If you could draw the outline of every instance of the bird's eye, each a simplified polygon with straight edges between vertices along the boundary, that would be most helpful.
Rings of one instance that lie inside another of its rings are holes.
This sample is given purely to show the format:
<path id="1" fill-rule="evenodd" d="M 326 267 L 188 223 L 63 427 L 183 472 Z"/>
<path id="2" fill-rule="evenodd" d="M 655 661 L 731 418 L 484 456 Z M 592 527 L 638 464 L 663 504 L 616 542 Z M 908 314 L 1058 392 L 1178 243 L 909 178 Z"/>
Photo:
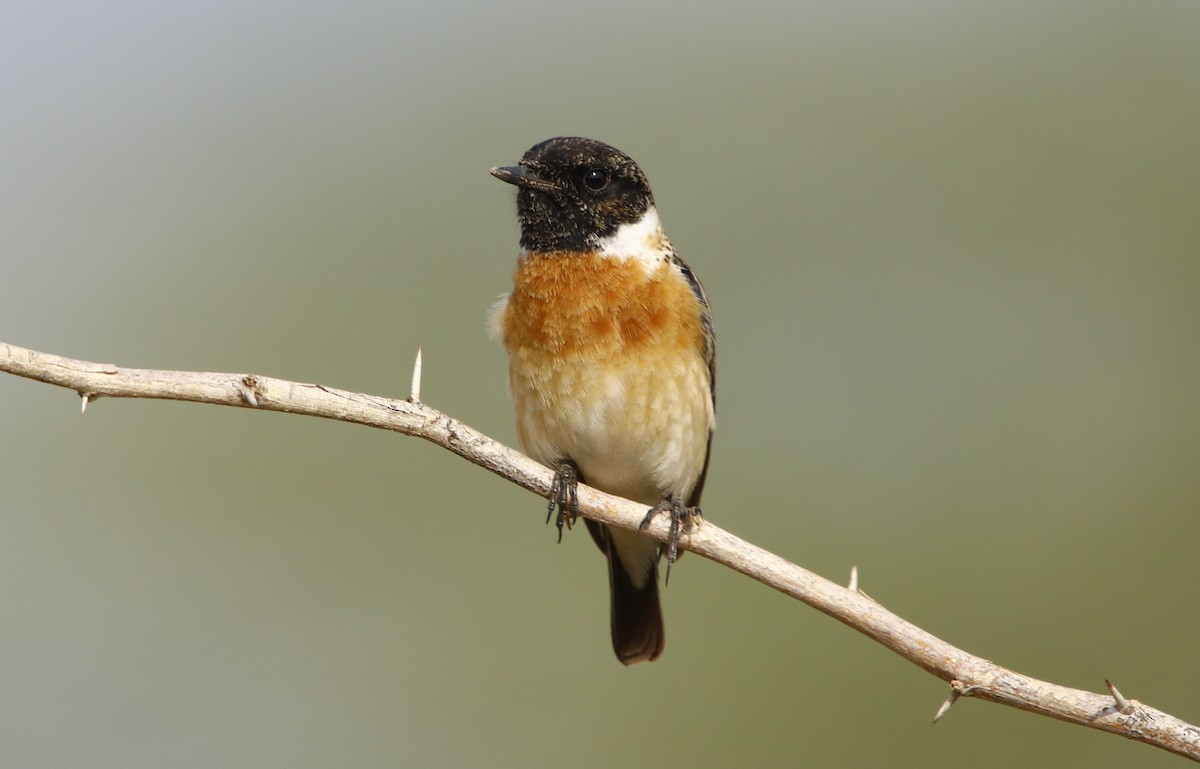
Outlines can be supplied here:
<path id="1" fill-rule="evenodd" d="M 585 172 L 583 176 L 583 184 L 590 190 L 594 192 L 602 190 L 607 184 L 609 180 L 609 174 L 605 171 L 601 169 L 590 169 Z"/>

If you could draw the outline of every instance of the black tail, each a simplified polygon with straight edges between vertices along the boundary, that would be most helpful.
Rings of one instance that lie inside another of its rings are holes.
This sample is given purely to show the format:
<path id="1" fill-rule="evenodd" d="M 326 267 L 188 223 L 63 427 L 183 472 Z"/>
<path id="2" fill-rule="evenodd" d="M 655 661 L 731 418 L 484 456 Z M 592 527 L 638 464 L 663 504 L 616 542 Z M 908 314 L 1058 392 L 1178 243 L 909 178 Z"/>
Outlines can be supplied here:
<path id="1" fill-rule="evenodd" d="M 613 648 L 619 661 L 626 665 L 658 659 L 664 649 L 665 635 L 659 599 L 656 564 L 651 565 L 651 571 L 645 585 L 639 588 L 634 585 L 621 562 L 603 525 L 586 520 L 590 533 L 607 556 L 611 591 L 611 628 Z"/>

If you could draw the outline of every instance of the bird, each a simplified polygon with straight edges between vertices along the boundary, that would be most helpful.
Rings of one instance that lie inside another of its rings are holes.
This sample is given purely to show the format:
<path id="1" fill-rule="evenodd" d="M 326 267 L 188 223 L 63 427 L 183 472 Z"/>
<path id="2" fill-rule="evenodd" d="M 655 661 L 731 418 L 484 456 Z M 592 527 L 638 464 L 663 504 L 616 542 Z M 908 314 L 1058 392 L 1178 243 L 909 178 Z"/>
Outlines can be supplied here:
<path id="1" fill-rule="evenodd" d="M 699 503 L 707 472 L 715 423 L 715 337 L 712 313 L 702 285 L 664 233 L 647 176 L 629 156 L 602 141 L 578 137 L 555 137 L 536 144 L 515 165 L 491 168 L 493 177 L 515 186 L 521 240 L 511 291 L 501 296 L 490 314 L 491 331 L 507 348 L 509 386 L 520 444 L 528 455 L 554 470 L 547 523 L 557 510 L 559 541 L 577 517 L 577 483 L 651 506 L 641 528 L 661 513 L 670 515 L 670 538 L 666 546 L 641 533 L 584 519 L 590 534 L 609 564 L 612 646 L 619 661 L 626 665 L 657 659 L 663 652 L 665 637 L 658 587 L 658 565 L 665 550 L 669 567 L 677 557 L 679 534 L 701 520 Z"/>

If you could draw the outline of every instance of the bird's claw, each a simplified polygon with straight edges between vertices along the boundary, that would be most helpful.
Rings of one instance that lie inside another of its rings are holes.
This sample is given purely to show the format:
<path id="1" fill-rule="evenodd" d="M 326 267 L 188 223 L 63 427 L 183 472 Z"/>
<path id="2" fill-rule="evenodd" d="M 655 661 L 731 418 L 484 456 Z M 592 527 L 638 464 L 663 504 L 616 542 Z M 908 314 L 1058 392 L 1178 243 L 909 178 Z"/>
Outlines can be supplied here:
<path id="1" fill-rule="evenodd" d="M 558 532 L 558 541 L 561 542 L 564 523 L 569 530 L 578 516 L 578 507 L 577 488 L 579 480 L 578 466 L 571 460 L 564 460 L 557 464 L 550 490 L 548 508 L 547 525 L 557 512 L 556 525 Z"/>
<path id="2" fill-rule="evenodd" d="M 690 532 L 694 521 L 702 518 L 701 509 L 697 506 L 687 506 L 677 494 L 672 494 L 659 502 L 647 512 L 640 525 L 639 529 L 645 529 L 656 515 L 666 513 L 670 516 L 668 541 L 666 548 L 668 563 L 665 581 L 669 581 L 669 577 L 671 566 L 678 558 L 679 552 L 678 544 L 681 533 Z"/>

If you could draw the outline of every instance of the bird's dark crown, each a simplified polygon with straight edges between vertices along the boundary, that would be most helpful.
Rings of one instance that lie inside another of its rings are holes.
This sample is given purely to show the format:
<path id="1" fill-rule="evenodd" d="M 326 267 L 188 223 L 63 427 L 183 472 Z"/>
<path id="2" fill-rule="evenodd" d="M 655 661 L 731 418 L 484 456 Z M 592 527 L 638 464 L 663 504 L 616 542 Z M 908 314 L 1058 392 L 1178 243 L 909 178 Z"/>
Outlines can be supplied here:
<path id="1" fill-rule="evenodd" d="M 521 232 L 521 247 L 533 251 L 576 251 L 594 247 L 598 240 L 615 234 L 621 225 L 637 223 L 654 204 L 648 180 L 633 160 L 618 150 L 599 141 L 576 137 L 557 137 L 539 143 L 526 152 L 517 166 L 493 168 L 491 174 L 518 187 L 517 203 Z"/>

